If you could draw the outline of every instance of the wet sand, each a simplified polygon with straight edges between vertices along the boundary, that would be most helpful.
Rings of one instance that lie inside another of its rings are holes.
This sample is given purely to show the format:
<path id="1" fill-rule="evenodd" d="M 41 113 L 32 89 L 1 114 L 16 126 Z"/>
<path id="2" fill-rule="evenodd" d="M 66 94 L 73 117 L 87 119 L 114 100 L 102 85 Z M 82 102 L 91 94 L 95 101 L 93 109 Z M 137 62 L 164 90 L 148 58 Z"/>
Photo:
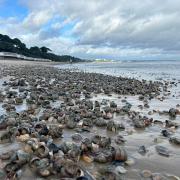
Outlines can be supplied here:
<path id="1" fill-rule="evenodd" d="M 127 102 L 132 104 L 132 110 L 138 112 L 143 116 L 147 116 L 149 118 L 163 122 L 162 124 L 157 124 L 153 123 L 149 126 L 145 128 L 141 129 L 134 128 L 132 122 L 127 115 L 120 115 L 114 112 L 112 120 L 118 123 L 122 123 L 126 127 L 124 131 L 115 132 L 109 132 L 104 128 L 93 127 L 90 131 L 90 133 L 87 132 L 81 133 L 84 138 L 93 136 L 95 134 L 99 134 L 102 136 L 110 137 L 112 142 L 113 146 L 119 146 L 125 148 L 128 154 L 129 158 L 134 160 L 134 164 L 129 166 L 125 165 L 124 168 L 127 169 L 127 173 L 122 175 L 121 174 L 121 179 L 137 180 L 142 179 L 149 179 L 141 177 L 141 172 L 144 170 L 149 170 L 153 173 L 158 173 L 165 178 L 170 180 L 175 178 L 167 176 L 170 174 L 177 176 L 180 176 L 179 168 L 180 166 L 180 146 L 170 143 L 168 138 L 162 136 L 161 132 L 163 129 L 167 129 L 171 131 L 175 134 L 180 135 L 180 129 L 169 128 L 165 128 L 164 120 L 173 120 L 166 114 L 160 114 L 159 111 L 169 111 L 170 108 L 176 108 L 180 111 L 180 107 L 176 107 L 177 104 L 180 104 L 180 89 L 174 86 L 168 88 L 172 93 L 164 98 L 163 102 L 161 99 L 163 95 L 164 91 L 157 97 L 149 101 L 149 108 L 142 107 L 142 109 L 137 106 L 142 105 L 144 103 L 137 98 L 140 96 L 121 95 L 110 93 L 111 96 L 102 93 L 98 94 L 92 93 L 90 100 L 94 102 L 97 101 L 102 102 L 103 99 L 107 100 L 108 105 L 110 101 L 114 101 L 118 107 L 122 107 Z M 95 162 L 91 163 L 87 163 L 81 160 L 79 163 L 83 166 L 95 177 L 99 168 L 111 166 L 114 167 L 113 162 L 109 163 L 101 164 Z M 9 62 L 0 62 L 2 72 L 4 66 L 8 65 L 10 67 L 16 68 L 17 66 L 26 65 L 26 67 L 33 65 L 42 66 L 50 66 L 54 65 L 53 63 L 25 62 Z M 64 138 L 57 139 L 53 142 L 60 144 L 63 142 L 72 142 L 71 136 L 76 132 L 73 130 L 64 129 L 63 136 Z M 11 149 L 17 149 L 23 146 L 23 143 L 15 142 L 11 144 L 0 144 L 0 153 L 3 153 Z M 170 152 L 170 156 L 166 157 L 158 154 L 154 147 L 157 145 L 161 145 L 167 148 Z M 21 179 L 35 179 L 34 174 L 27 168 L 24 170 Z M 114 141 L 118 134 L 122 135 L 126 140 L 125 144 L 117 145 Z M 20 112 L 27 109 L 27 105 L 25 101 L 22 105 L 16 106 L 16 112 Z M 7 73 L 7 77 L 3 77 L 0 74 L 0 88 L 3 90 L 4 87 L 2 85 L 4 81 L 9 79 L 8 75 Z M 138 153 L 138 148 L 143 145 L 146 147 L 147 151 L 144 155 Z M 50 104 L 53 106 L 58 108 L 61 103 L 60 100 Z M 0 115 L 1 115 L 7 112 L 2 107 L 3 103 L 0 103 Z M 179 113 L 173 121 L 180 125 L 180 116 Z M 155 110 L 157 111 L 149 115 L 147 112 Z M 153 142 L 157 138 L 160 142 Z M 127 100 L 123 103 L 122 100 Z M 51 180 L 51 177 L 46 178 Z M 84 99 L 83 95 L 81 98 Z M 103 105 L 101 107 L 103 110 Z"/>

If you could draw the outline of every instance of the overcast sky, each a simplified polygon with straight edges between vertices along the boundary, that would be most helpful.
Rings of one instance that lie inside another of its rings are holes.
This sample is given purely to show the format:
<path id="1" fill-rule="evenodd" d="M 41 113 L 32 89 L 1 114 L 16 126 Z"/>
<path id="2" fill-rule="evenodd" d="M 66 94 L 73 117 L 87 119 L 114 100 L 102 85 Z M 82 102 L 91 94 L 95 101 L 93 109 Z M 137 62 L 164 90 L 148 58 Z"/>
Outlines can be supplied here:
<path id="1" fill-rule="evenodd" d="M 180 59 L 180 0 L 0 0 L 0 33 L 7 34 L 12 37 L 16 37 L 20 39 L 29 46 L 46 46 L 52 49 L 54 53 L 63 54 L 69 54 L 71 55 L 89 59 L 97 58 L 116 59 Z"/>

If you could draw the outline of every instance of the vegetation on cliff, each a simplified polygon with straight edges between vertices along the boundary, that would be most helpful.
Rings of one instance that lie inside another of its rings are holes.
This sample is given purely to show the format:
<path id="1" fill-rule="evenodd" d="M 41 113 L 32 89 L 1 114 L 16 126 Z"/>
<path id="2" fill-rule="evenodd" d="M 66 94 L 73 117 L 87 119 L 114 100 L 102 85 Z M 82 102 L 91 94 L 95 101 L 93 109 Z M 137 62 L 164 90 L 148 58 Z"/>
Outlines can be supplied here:
<path id="1" fill-rule="evenodd" d="M 13 38 L 15 39 L 10 38 L 9 36 L 0 34 L 0 52 L 8 52 L 20 54 L 28 57 L 37 58 L 48 59 L 53 61 L 64 62 L 72 61 L 73 62 L 77 62 L 82 61 L 81 59 L 74 57 L 73 57 L 69 55 L 59 55 L 53 54 L 49 48 L 45 47 L 44 46 L 39 48 L 39 47 L 36 46 L 28 48 L 27 49 L 26 44 L 22 43 L 18 38 Z"/>

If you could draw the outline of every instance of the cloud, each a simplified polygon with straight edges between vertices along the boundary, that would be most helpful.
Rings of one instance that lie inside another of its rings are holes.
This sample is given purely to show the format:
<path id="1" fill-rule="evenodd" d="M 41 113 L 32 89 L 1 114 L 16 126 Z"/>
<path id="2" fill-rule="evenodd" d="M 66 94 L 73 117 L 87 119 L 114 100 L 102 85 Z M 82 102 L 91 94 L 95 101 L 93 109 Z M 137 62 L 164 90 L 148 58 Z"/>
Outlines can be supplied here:
<path id="1" fill-rule="evenodd" d="M 178 9 L 177 9 L 179 2 L 175 1 L 171 1 L 171 6 L 169 1 L 150 1 L 144 1 L 142 6 L 139 0 L 133 1 L 114 0 L 112 5 L 111 1 L 105 1 L 104 6 L 94 6 L 95 12 L 99 13 L 95 13 L 89 14 L 89 12 L 81 12 L 77 15 L 78 9 L 71 9 L 69 10 L 82 20 L 76 25 L 74 29 L 74 33 L 79 36 L 79 44 L 99 45 L 122 46 L 136 48 L 158 48 L 166 50 L 171 50 L 174 46 L 174 50 L 179 48 L 180 33 L 178 30 L 180 26 L 180 22 L 178 20 L 180 13 L 180 5 Z M 173 2 L 177 5 L 173 5 Z M 82 9 L 86 9 L 83 6 Z"/>
<path id="2" fill-rule="evenodd" d="M 106 58 L 115 58 L 115 59 L 127 57 L 132 58 L 149 58 L 178 57 L 180 54 L 179 50 L 180 48 L 180 23 L 179 19 L 180 13 L 180 7 L 179 0 L 144 0 L 142 3 L 142 0 L 93 0 L 89 1 L 81 0 L 76 1 L 74 0 L 45 0 L 41 1 L 33 0 L 26 1 L 24 0 L 20 0 L 20 4 L 28 8 L 29 13 L 23 20 L 18 22 L 17 16 L 13 21 L 13 17 L 7 19 L 6 23 L 0 19 L 0 25 L 4 27 L 0 31 L 17 36 L 26 42 L 30 45 L 47 45 L 56 52 L 62 54 L 69 54 L 87 58 L 96 58 L 101 57 Z"/>
<path id="3" fill-rule="evenodd" d="M 46 10 L 38 12 L 31 12 L 24 20 L 22 25 L 26 28 L 33 30 L 39 29 L 40 28 L 48 22 L 52 17 L 52 15 L 50 11 Z"/>

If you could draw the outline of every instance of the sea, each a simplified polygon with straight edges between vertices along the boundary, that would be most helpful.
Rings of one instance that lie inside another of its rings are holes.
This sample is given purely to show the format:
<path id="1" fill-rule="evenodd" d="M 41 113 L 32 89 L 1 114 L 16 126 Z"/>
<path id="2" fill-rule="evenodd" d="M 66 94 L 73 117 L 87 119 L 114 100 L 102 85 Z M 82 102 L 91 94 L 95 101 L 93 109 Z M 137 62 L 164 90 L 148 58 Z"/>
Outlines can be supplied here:
<path id="1" fill-rule="evenodd" d="M 133 78 L 151 80 L 170 80 L 175 79 L 180 80 L 180 60 L 178 61 L 179 60 L 174 61 L 174 60 L 169 61 L 157 60 L 151 60 L 137 61 L 133 60 L 135 61 L 120 61 L 104 62 L 78 63 L 70 64 L 58 65 L 57 67 L 61 68 L 62 69 L 71 69 L 69 70 L 88 72 L 105 74 L 109 75 L 118 76 L 128 77 Z"/>

